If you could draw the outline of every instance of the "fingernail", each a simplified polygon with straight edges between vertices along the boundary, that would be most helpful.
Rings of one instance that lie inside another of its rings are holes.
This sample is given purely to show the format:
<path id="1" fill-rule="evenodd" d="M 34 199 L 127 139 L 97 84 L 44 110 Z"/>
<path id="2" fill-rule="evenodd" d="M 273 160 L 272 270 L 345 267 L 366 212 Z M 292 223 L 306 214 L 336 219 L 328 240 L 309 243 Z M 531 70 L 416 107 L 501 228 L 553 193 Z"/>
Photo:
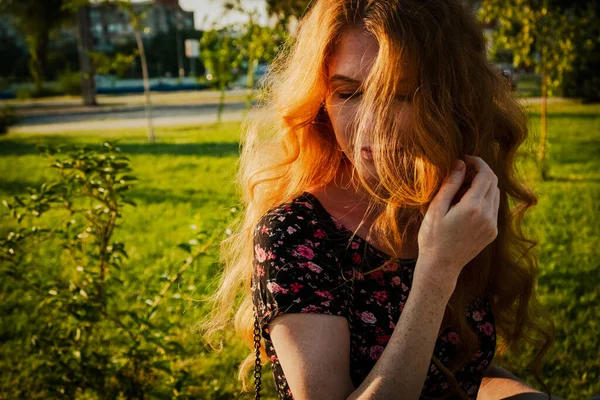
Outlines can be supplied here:
<path id="1" fill-rule="evenodd" d="M 461 160 L 457 160 L 455 164 L 454 170 L 456 171 L 460 171 L 465 167 L 465 163 Z"/>

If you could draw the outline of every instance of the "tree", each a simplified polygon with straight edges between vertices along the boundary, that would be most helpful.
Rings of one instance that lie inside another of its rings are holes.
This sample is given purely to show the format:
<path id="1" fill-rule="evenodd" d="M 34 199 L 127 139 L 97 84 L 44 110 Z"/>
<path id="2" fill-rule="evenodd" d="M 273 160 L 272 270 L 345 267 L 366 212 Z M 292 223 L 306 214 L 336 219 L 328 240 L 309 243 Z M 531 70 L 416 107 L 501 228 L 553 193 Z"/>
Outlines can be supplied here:
<path id="1" fill-rule="evenodd" d="M 0 13 L 4 13 L 10 15 L 14 18 L 15 28 L 23 33 L 30 55 L 29 68 L 31 76 L 34 80 L 36 92 L 39 93 L 43 92 L 46 75 L 46 68 L 50 35 L 56 31 L 68 18 L 72 16 L 72 12 L 68 8 L 64 8 L 64 0 L 46 0 L 42 1 L 34 0 L 0 0 Z"/>
<path id="2" fill-rule="evenodd" d="M 287 28 L 289 26 L 291 19 L 299 20 L 306 12 L 312 0 L 266 0 L 268 12 L 272 15 L 276 16 L 281 23 Z"/>
<path id="3" fill-rule="evenodd" d="M 130 19 L 130 22 L 133 28 L 136 41 L 141 62 L 144 86 L 144 90 L 146 102 L 146 112 L 148 131 L 147 130 L 149 143 L 155 143 L 155 139 L 152 120 L 152 109 L 149 78 L 148 68 L 142 34 L 144 28 L 142 22 L 145 18 L 145 12 L 138 14 L 134 8 L 130 0 L 116 0 L 116 3 L 126 11 Z"/>
<path id="4" fill-rule="evenodd" d="M 511 50 L 513 54 L 513 63 L 515 67 L 532 67 L 541 75 L 542 81 L 541 123 L 540 136 L 540 143 L 537 157 L 542 179 L 547 179 L 549 168 L 546 151 L 547 123 L 547 97 L 559 88 L 566 73 L 572 69 L 575 56 L 574 43 L 578 28 L 577 20 L 570 14 L 565 13 L 555 1 L 545 0 L 483 0 L 480 12 L 480 18 L 486 23 L 497 23 L 497 28 L 493 36 L 494 45 L 492 51 L 499 49 Z"/>
<path id="5" fill-rule="evenodd" d="M 78 53 L 79 53 L 80 69 L 82 77 L 82 97 L 84 105 L 97 105 L 96 98 L 96 89 L 94 76 L 95 74 L 90 54 L 93 41 L 90 24 L 90 7 L 88 3 L 80 6 L 77 11 Z"/>
<path id="6" fill-rule="evenodd" d="M 244 62 L 247 66 L 247 82 L 248 94 L 246 104 L 247 109 L 251 108 L 254 92 L 254 78 L 259 62 L 270 63 L 273 59 L 278 50 L 280 45 L 285 41 L 286 35 L 286 31 L 282 24 L 276 24 L 274 28 L 258 25 L 258 13 L 255 11 L 249 11 L 243 8 L 240 0 L 225 4 L 226 10 L 234 10 L 244 14 L 247 18 L 247 22 L 237 29 L 240 33 L 236 41 L 239 46 L 239 50 Z"/>
<path id="7" fill-rule="evenodd" d="M 236 33 L 230 28 L 206 30 L 200 41 L 201 55 L 202 59 L 214 86 L 220 90 L 221 94 L 219 100 L 217 118 L 220 123 L 224 104 L 225 92 L 228 86 L 237 79 L 240 73 L 240 66 L 242 58 L 242 54 L 239 50 L 239 40 Z"/>

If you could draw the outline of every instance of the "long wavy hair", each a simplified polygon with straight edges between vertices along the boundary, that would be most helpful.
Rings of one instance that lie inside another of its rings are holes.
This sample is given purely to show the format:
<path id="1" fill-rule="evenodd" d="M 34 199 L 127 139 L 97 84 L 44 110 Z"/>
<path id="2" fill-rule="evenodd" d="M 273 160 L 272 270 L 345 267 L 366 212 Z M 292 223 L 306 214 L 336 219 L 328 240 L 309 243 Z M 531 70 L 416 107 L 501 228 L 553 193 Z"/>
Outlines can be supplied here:
<path id="1" fill-rule="evenodd" d="M 237 334 L 253 350 L 253 308 L 250 289 L 254 254 L 252 231 L 261 216 L 273 207 L 292 200 L 310 187 L 322 187 L 334 180 L 345 157 L 338 146 L 324 103 L 330 91 L 327 79 L 328 60 L 345 27 L 360 24 L 377 39 L 379 50 L 370 72 L 361 89 L 362 95 L 353 125 L 354 137 L 352 144 L 357 155 L 367 134 L 372 145 L 378 179 L 375 183 L 357 174 L 356 184 L 370 194 L 369 210 L 376 210 L 377 217 L 370 228 L 382 242 L 383 250 L 397 258 L 410 227 L 419 226 L 429 206 L 456 159 L 468 154 L 481 157 L 497 174 L 500 197 L 497 238 L 463 268 L 448 306 L 439 332 L 450 326 L 457 329 L 461 338 L 459 355 L 445 366 L 433 355 L 433 361 L 447 376 L 451 388 L 462 398 L 469 398 L 457 385 L 453 374 L 468 362 L 468 356 L 478 347 L 478 339 L 464 318 L 466 306 L 477 297 L 487 295 L 491 303 L 498 335 L 497 355 L 509 351 L 521 362 L 522 346 L 528 342 L 537 349 L 532 373 L 547 393 L 551 392 L 540 376 L 543 359 L 555 339 L 555 327 L 549 313 L 536 296 L 538 263 L 534 248 L 538 243 L 523 233 L 523 221 L 526 211 L 537 203 L 537 197 L 518 174 L 516 167 L 517 151 L 528 135 L 527 116 L 504 77 L 500 75 L 487 57 L 486 42 L 476 16 L 458 0 L 317 0 L 300 21 L 296 38 L 281 51 L 271 67 L 264 85 L 264 98 L 244 125 L 236 183 L 241 192 L 241 212 L 232 226 L 234 233 L 221 243 L 221 260 L 224 266 L 218 289 L 206 299 L 213 305 L 212 312 L 198 325 L 212 348 L 217 333 L 233 325 Z M 413 117 L 408 136 L 401 134 L 394 102 L 401 90 L 399 72 L 410 70 Z M 255 356 L 252 351 L 238 367 L 243 390 L 247 390 L 246 378 Z M 363 166 L 358 161 L 355 166 L 359 172 Z M 402 152 L 388 150 L 403 147 Z M 268 359 L 262 345 L 261 354 Z"/>

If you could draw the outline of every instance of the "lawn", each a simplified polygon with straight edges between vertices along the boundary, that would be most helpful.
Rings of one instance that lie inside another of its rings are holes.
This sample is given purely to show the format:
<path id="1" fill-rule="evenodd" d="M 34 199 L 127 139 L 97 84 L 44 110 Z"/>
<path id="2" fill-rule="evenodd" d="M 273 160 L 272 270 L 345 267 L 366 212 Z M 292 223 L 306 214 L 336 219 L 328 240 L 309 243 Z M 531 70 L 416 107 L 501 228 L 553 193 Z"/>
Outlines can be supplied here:
<path id="1" fill-rule="evenodd" d="M 187 256 L 177 245 L 190 239 L 198 229 L 219 230 L 223 239 L 234 208 L 241 207 L 233 179 L 238 157 L 239 123 L 227 123 L 219 125 L 156 128 L 157 144 L 145 144 L 145 130 L 85 132 L 56 135 L 29 133 L 10 134 L 0 138 L 0 199 L 26 193 L 26 186 L 38 186 L 55 175 L 45 159 L 36 153 L 35 144 L 65 143 L 100 144 L 106 140 L 119 140 L 119 147 L 129 158 L 138 180 L 130 196 L 138 205 L 125 208 L 114 240 L 125 242 L 129 256 L 126 266 L 137 283 L 129 289 L 143 292 L 145 285 L 158 280 L 160 275 L 173 269 Z M 527 232 L 537 239 L 541 269 L 539 288 L 543 301 L 550 307 L 558 328 L 558 337 L 544 368 L 544 374 L 551 383 L 553 394 L 568 399 L 581 399 L 600 394 L 600 375 L 597 350 L 600 346 L 599 320 L 600 256 L 597 248 L 600 238 L 600 105 L 582 105 L 575 102 L 549 103 L 548 146 L 550 154 L 550 180 L 541 182 L 535 168 L 535 151 L 539 134 L 539 106 L 532 106 L 530 113 L 531 136 L 521 150 L 518 168 L 539 196 L 539 203 L 527 216 Z M 242 397 L 236 377 L 237 365 L 249 351 L 238 340 L 230 339 L 225 349 L 217 355 L 197 341 L 189 330 L 180 330 L 178 340 L 194 354 L 188 362 L 200 384 L 193 389 L 200 399 L 209 399 Z M 175 292 L 181 293 L 175 317 L 189 327 L 206 312 L 204 304 L 196 301 L 213 285 L 220 270 L 216 244 L 190 268 Z M 9 393 L 10 378 L 16 373 L 11 363 L 19 357 L 13 349 L 19 342 L 5 339 L 10 322 L 6 319 L 1 325 L 0 368 L 5 372 L 0 380 L 0 392 Z M 275 398 L 270 367 L 263 369 L 265 398 Z M 537 388 L 534 378 L 524 371 L 511 369 L 508 361 L 504 366 Z M 15 225 L 6 219 L 0 228 L 0 234 L 5 236 Z M 2 288 L 1 299 L 10 295 L 10 288 Z M 57 257 L 56 253 L 49 249 L 48 257 Z"/>

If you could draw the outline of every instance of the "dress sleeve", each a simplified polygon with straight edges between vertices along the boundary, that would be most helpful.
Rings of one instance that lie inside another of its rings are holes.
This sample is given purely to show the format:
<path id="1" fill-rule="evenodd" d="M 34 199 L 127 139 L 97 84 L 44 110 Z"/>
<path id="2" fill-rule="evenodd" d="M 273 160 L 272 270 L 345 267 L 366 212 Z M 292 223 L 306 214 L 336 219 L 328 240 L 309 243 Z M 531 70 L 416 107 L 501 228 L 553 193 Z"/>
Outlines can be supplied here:
<path id="1" fill-rule="evenodd" d="M 253 239 L 254 253 L 252 279 L 252 295 L 253 305 L 258 317 L 263 337 L 270 340 L 268 323 L 278 315 L 289 313 L 318 313 L 342 316 L 346 316 L 348 304 L 345 281 L 337 258 L 328 248 L 327 236 L 320 223 L 296 204 L 295 207 L 285 207 L 262 217 L 254 228 Z"/>

